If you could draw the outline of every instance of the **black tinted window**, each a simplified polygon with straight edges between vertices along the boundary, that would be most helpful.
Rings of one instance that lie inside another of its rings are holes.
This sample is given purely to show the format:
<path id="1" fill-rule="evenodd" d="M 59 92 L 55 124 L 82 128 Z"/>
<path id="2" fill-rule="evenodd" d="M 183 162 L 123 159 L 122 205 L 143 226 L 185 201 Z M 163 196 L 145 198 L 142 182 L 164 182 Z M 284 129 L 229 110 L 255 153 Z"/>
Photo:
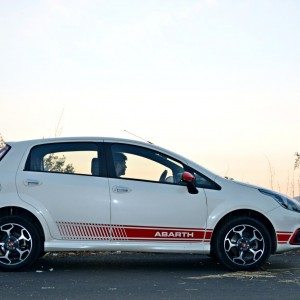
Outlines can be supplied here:
<path id="1" fill-rule="evenodd" d="M 203 175 L 197 172 L 192 173 L 195 175 L 196 179 L 196 186 L 200 188 L 211 189 L 215 189 L 219 190 L 220 188 L 217 184 Z"/>
<path id="2" fill-rule="evenodd" d="M 0 162 L 2 159 L 7 153 L 10 149 L 10 146 L 6 144 L 3 144 L 2 148 L 0 150 Z"/>

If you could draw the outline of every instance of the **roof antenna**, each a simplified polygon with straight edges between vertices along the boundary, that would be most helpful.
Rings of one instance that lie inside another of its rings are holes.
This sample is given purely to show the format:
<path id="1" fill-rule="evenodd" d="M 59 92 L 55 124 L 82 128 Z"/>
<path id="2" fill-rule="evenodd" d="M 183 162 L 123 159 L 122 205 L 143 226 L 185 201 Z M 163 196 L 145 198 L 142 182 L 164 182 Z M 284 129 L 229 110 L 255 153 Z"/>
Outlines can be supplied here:
<path id="1" fill-rule="evenodd" d="M 138 138 L 150 144 L 154 144 L 153 143 L 141 137 L 126 130 L 122 130 L 125 132 Z"/>

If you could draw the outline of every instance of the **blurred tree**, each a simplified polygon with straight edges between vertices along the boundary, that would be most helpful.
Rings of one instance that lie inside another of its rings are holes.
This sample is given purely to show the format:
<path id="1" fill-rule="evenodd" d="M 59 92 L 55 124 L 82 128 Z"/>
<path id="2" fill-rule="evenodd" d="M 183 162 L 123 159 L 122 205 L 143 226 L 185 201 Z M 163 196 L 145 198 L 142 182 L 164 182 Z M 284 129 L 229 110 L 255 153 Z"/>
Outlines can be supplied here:
<path id="1" fill-rule="evenodd" d="M 296 152 L 295 155 L 296 157 L 294 165 L 294 169 L 295 169 L 299 168 L 300 164 L 300 153 Z"/>
<path id="2" fill-rule="evenodd" d="M 3 148 L 5 146 L 5 142 L 4 139 L 0 133 L 0 148 Z"/>
<path id="3" fill-rule="evenodd" d="M 75 173 L 75 169 L 72 164 L 69 164 L 65 165 L 65 163 L 66 159 L 64 155 L 60 157 L 59 156 L 54 154 L 55 153 L 53 153 L 46 155 L 44 158 L 44 169 L 48 171 L 49 172 L 71 173 Z"/>

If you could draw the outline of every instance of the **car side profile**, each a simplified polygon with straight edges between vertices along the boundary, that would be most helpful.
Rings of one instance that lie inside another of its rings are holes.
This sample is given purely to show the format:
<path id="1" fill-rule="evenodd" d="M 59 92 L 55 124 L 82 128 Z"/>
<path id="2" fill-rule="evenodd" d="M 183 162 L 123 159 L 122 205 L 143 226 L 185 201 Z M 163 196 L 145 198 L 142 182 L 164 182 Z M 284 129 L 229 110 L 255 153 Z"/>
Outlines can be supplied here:
<path id="1" fill-rule="evenodd" d="M 300 248 L 300 206 L 298 202 L 274 191 L 222 178 L 184 157 L 152 144 L 129 140 L 113 138 L 60 138 L 13 142 L 9 142 L 0 149 L 0 269 L 8 271 L 27 268 L 46 252 L 55 251 L 114 251 L 167 252 L 209 254 L 215 256 L 223 265 L 232 270 L 252 270 L 261 267 L 268 259 L 270 255 Z"/>

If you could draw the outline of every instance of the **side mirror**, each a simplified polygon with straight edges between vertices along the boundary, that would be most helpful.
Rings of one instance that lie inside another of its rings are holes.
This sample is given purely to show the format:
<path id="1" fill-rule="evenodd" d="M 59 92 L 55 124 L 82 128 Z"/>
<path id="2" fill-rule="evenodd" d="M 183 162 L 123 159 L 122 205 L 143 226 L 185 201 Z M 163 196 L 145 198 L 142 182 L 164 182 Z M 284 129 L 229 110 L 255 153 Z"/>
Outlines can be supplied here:
<path id="1" fill-rule="evenodd" d="M 198 193 L 198 189 L 196 188 L 195 181 L 195 176 L 190 173 L 186 171 L 182 174 L 181 180 L 187 184 L 187 188 L 189 193 L 192 194 L 196 194 Z"/>

